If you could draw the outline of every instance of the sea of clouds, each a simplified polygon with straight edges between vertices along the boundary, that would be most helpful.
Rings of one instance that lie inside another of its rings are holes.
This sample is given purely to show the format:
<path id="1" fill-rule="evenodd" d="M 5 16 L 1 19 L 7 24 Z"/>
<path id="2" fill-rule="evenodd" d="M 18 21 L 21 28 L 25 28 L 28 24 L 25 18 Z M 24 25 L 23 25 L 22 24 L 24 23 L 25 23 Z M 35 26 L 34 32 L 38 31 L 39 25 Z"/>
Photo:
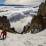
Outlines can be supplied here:
<path id="1" fill-rule="evenodd" d="M 7 16 L 7 17 L 9 20 L 12 28 L 13 26 L 17 32 L 21 33 L 23 31 L 23 27 L 29 23 L 31 23 L 31 21 L 34 15 L 37 15 L 38 8 L 40 7 L 36 6 L 30 5 L 32 6 L 0 6 L 0 16 Z"/>

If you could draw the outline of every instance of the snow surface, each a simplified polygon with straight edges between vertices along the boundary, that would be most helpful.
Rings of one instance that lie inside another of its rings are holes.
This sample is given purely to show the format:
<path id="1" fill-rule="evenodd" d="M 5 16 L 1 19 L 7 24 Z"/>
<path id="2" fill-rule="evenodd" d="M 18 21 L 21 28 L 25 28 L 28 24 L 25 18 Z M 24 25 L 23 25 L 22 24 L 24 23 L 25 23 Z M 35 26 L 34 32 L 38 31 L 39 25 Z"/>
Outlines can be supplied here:
<path id="1" fill-rule="evenodd" d="M 27 34 L 13 34 L 8 32 L 7 34 L 7 38 L 4 40 L 0 40 L 0 46 L 46 46 L 46 28 L 45 30 L 35 34 L 25 33 Z"/>
<path id="2" fill-rule="evenodd" d="M 38 8 L 39 7 L 35 6 L 31 5 L 33 6 L 24 6 L 23 8 L 19 6 L 18 8 L 15 6 L 0 6 L 0 16 L 4 16 L 2 15 L 7 16 L 7 17 L 9 20 L 12 28 L 13 26 L 17 32 L 21 33 L 23 31 L 23 27 L 29 23 L 30 22 L 31 24 L 32 17 L 37 14 Z"/>

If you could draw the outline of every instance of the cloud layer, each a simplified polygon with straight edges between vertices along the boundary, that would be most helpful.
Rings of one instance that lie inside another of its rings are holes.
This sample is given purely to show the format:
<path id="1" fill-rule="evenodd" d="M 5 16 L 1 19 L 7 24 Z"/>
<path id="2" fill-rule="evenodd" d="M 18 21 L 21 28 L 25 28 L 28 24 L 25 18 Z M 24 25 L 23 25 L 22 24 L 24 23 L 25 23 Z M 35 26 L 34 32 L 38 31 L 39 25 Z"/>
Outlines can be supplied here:
<path id="1" fill-rule="evenodd" d="M 18 4 L 29 5 L 33 5 L 31 4 L 35 5 L 37 4 L 37 5 L 41 3 L 43 0 L 6 0 L 5 3 L 6 4 Z"/>

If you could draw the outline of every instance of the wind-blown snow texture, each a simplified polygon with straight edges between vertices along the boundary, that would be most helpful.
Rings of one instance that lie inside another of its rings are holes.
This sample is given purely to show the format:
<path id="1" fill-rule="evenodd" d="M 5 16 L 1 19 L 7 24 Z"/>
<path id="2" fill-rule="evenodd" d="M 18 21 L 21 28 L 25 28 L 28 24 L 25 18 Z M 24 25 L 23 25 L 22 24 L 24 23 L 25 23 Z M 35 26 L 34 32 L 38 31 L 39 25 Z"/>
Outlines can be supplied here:
<path id="1" fill-rule="evenodd" d="M 29 23 L 27 22 L 31 22 L 32 17 L 37 14 L 38 8 L 38 6 L 34 6 L 33 5 L 29 6 L 0 6 L 0 16 L 4 16 L 2 15 L 7 16 L 7 17 L 9 20 L 12 28 L 13 26 L 17 32 L 21 33 L 23 31 L 23 27 Z"/>
<path id="2" fill-rule="evenodd" d="M 23 34 L 16 34 L 8 33 L 7 38 L 4 40 L 0 40 L 0 46 L 46 46 L 46 28 L 45 30 L 39 33 L 35 34 L 29 34 L 31 33 Z"/>

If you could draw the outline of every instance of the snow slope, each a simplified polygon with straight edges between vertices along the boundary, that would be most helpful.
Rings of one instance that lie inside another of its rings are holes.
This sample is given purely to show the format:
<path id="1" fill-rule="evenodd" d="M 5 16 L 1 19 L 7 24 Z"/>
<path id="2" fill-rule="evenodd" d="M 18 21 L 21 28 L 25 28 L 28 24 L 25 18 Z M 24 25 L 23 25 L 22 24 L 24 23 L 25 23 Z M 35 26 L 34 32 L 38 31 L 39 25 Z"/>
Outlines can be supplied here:
<path id="1" fill-rule="evenodd" d="M 39 33 L 33 34 L 28 33 L 26 34 L 16 34 L 8 33 L 7 38 L 4 40 L 0 40 L 0 46 L 46 46 L 46 28 L 45 30 Z"/>

